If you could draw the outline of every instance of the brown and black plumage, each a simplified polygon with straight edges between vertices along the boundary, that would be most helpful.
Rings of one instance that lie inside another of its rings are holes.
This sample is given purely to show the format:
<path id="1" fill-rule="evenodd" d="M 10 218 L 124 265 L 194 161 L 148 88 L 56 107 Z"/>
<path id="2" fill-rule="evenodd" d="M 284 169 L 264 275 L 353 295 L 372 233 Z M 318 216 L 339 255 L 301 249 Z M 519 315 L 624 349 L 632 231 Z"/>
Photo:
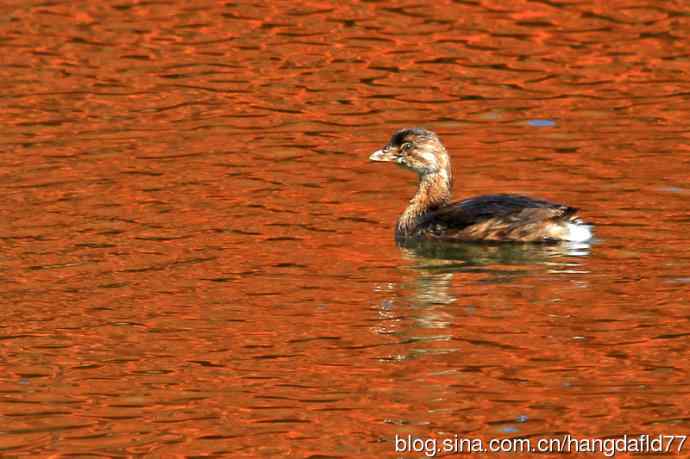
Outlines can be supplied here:
<path id="1" fill-rule="evenodd" d="M 576 208 L 519 195 L 503 194 L 481 196 L 450 203 L 452 180 L 450 159 L 445 148 L 436 134 L 420 127 L 397 131 L 385 146 L 371 155 L 370 160 L 380 162 L 393 162 L 416 172 L 419 179 L 418 191 L 398 220 L 396 227 L 397 240 L 418 239 L 429 239 L 471 241 L 513 241 L 534 242 L 557 241 L 586 241 L 592 237 L 590 226 L 583 223 L 576 215 Z"/>

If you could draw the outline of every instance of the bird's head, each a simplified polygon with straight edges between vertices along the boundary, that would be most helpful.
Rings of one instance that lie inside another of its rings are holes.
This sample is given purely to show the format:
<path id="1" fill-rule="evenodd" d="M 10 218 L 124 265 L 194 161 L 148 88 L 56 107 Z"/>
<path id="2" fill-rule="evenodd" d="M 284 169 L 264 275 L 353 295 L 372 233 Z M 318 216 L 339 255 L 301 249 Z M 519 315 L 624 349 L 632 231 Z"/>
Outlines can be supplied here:
<path id="1" fill-rule="evenodd" d="M 377 162 L 393 162 L 401 166 L 415 171 L 420 177 L 443 172 L 450 176 L 450 163 L 448 155 L 438 136 L 434 132 L 421 128 L 408 128 L 397 131 L 383 148 L 371 154 L 369 160 Z"/>

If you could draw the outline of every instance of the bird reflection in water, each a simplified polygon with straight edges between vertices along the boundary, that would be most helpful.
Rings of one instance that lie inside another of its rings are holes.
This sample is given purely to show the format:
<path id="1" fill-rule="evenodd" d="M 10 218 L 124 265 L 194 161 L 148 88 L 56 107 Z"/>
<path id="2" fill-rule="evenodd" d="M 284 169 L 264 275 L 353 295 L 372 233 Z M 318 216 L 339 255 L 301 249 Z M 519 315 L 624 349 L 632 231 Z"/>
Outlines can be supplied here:
<path id="1" fill-rule="evenodd" d="M 465 275 L 476 279 L 476 274 L 486 274 L 479 282 L 491 284 L 502 284 L 514 282 L 519 278 L 535 274 L 535 268 L 543 275 L 545 267 L 547 273 L 586 273 L 576 258 L 589 256 L 591 246 L 587 243 L 564 242 L 551 244 L 509 243 L 456 243 L 433 241 L 409 241 L 399 246 L 404 264 L 400 267 L 405 271 L 414 273 L 410 279 L 397 284 L 392 282 L 377 286 L 376 291 L 385 292 L 385 298 L 380 303 L 379 314 L 383 321 L 376 328 L 377 333 L 402 335 L 406 340 L 421 341 L 450 341 L 453 335 L 433 333 L 430 329 L 443 329 L 457 323 L 455 316 L 459 311 L 457 307 L 448 307 L 458 301 L 458 288 L 453 286 L 454 277 Z M 474 314 L 474 306 L 470 302 L 465 304 L 462 313 Z M 434 352 L 447 352 L 452 350 L 435 348 Z M 417 349 L 416 352 L 427 352 L 431 349 Z M 399 306 L 408 306 L 406 311 Z M 399 320 L 402 314 L 405 320 Z"/>
<path id="2" fill-rule="evenodd" d="M 428 267 L 441 268 L 445 266 L 449 271 L 456 271 L 461 268 L 477 267 L 491 265 L 514 265 L 518 264 L 533 265 L 547 265 L 564 257 L 578 257 L 590 255 L 591 243 L 571 242 L 565 242 L 546 244 L 522 243 L 494 243 L 450 242 L 428 241 L 421 240 L 404 242 L 400 247 L 403 257 L 413 261 L 413 265 L 418 268 Z"/>

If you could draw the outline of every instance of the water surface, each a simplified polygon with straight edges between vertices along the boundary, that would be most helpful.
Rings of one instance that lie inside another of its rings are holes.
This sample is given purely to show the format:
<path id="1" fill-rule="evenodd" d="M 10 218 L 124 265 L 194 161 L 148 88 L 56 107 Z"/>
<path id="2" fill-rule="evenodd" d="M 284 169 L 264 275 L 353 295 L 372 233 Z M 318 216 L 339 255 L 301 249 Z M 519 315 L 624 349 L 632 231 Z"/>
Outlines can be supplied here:
<path id="1" fill-rule="evenodd" d="M 349 2 L 13 2 L 0 7 L 0 187 L 1 295 L 4 306 L 0 332 L 0 453 L 20 457 L 301 457 L 306 458 L 395 457 L 394 436 L 504 438 L 556 436 L 615 437 L 625 434 L 687 434 L 690 430 L 690 217 L 690 41 L 690 8 L 685 2 L 479 1 L 442 3 Z M 395 246 L 393 222 L 415 189 L 414 176 L 397 168 L 368 164 L 366 158 L 398 128 L 423 125 L 438 132 L 454 159 L 457 197 L 500 192 L 524 193 L 580 206 L 584 218 L 595 223 L 599 241 L 591 246 Z"/>

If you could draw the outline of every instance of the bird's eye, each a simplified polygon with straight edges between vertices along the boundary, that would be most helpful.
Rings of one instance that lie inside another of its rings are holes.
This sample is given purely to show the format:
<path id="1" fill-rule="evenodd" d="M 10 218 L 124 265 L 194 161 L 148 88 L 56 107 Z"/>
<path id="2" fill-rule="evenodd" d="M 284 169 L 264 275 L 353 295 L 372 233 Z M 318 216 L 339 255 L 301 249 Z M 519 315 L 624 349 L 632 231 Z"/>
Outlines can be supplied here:
<path id="1" fill-rule="evenodd" d="M 402 144 L 400 148 L 400 151 L 405 152 L 411 149 L 413 145 L 411 142 L 406 142 Z"/>

